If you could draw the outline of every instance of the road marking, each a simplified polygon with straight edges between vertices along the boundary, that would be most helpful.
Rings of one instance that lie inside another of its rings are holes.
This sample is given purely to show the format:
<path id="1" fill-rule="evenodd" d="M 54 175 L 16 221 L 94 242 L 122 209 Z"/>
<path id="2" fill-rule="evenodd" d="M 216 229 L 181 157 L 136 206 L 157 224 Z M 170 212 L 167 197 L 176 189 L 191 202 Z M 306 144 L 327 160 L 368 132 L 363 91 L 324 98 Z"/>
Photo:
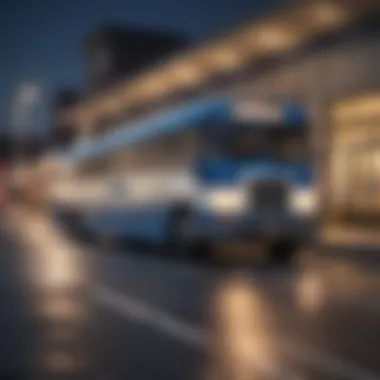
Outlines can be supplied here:
<path id="1" fill-rule="evenodd" d="M 181 321 L 160 310 L 154 308 L 144 302 L 111 289 L 103 286 L 97 286 L 94 293 L 96 299 L 113 310 L 129 318 L 144 322 L 177 339 L 194 346 L 207 348 L 209 340 L 204 332 Z"/>
<path id="2" fill-rule="evenodd" d="M 206 330 L 194 327 L 183 321 L 165 312 L 154 307 L 143 301 L 112 289 L 108 287 L 99 285 L 94 288 L 93 293 L 96 300 L 113 311 L 127 318 L 135 320 L 149 325 L 157 330 L 193 347 L 198 348 L 207 349 L 211 348 L 210 341 L 210 337 Z M 380 377 L 350 363 L 334 357 L 300 345 L 296 342 L 280 341 L 279 345 L 284 353 L 285 351 L 298 360 L 311 367 L 318 369 L 335 376 L 341 377 L 348 380 L 380 380 Z M 259 370 L 265 372 L 270 375 L 274 375 L 274 371 L 269 369 L 264 363 L 257 363 Z M 285 379 L 294 379 L 294 374 L 286 374 Z"/>
<path id="3" fill-rule="evenodd" d="M 140 322 L 145 323 L 158 330 L 180 341 L 189 345 L 194 348 L 211 349 L 211 340 L 206 331 L 192 326 L 178 319 L 163 311 L 157 309 L 142 301 L 104 286 L 97 286 L 94 291 L 95 298 L 102 304 L 121 315 L 127 318 L 136 320 Z M 256 369 L 266 374 L 280 380 L 300 380 L 293 374 L 285 374 L 280 370 L 268 365 L 264 362 L 260 361 L 254 363 Z"/>

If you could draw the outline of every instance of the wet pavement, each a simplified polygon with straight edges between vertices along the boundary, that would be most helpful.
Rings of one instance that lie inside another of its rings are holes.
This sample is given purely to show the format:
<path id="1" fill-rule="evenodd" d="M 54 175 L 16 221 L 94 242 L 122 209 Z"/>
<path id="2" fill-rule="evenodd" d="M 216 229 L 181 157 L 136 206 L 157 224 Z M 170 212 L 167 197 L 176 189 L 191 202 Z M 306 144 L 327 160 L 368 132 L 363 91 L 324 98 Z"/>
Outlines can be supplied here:
<path id="1" fill-rule="evenodd" d="M 228 380 L 263 379 L 342 379 L 371 380 L 380 379 L 380 286 L 379 271 L 373 266 L 358 267 L 343 259 L 322 258 L 312 251 L 305 252 L 297 270 L 269 270 L 229 268 L 163 259 L 157 255 L 102 248 L 73 243 L 43 215 L 16 212 L 0 228 L 0 379 L 224 379 Z"/>

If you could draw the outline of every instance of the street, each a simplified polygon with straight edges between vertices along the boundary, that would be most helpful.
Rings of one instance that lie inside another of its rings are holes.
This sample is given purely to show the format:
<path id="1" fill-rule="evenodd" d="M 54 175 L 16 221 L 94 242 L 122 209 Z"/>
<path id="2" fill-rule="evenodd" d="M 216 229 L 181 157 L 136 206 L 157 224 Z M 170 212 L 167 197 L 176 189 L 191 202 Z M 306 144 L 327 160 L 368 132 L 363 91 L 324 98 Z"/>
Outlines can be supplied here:
<path id="1" fill-rule="evenodd" d="M 0 232 L 0 308 L 1 312 L 0 335 L 0 379 L 95 379 L 103 380 L 134 379 L 237 379 L 332 379 L 371 380 L 380 379 L 380 325 L 380 289 L 379 266 L 358 267 L 343 259 L 321 258 L 314 252 L 304 252 L 299 264 L 294 269 L 270 269 L 229 267 L 160 258 L 158 254 L 148 254 L 73 242 L 45 216 L 17 210 L 2 221 Z"/>

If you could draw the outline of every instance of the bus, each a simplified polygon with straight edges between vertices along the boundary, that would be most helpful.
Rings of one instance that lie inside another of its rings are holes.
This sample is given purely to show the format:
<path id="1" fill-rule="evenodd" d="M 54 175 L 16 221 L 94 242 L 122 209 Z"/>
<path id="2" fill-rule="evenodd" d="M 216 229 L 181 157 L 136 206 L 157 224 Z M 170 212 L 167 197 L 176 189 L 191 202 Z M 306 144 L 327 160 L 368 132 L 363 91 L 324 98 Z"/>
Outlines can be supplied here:
<path id="1" fill-rule="evenodd" d="M 225 99 L 206 99 L 182 106 L 130 125 L 119 126 L 101 136 L 79 142 L 59 157 L 66 169 L 54 173 L 66 173 L 53 181 L 49 193 L 56 215 L 75 215 L 77 229 L 79 225 L 98 236 L 151 243 L 177 248 L 168 250 L 183 255 L 206 251 L 189 248 L 211 245 L 227 245 L 234 242 L 261 242 L 269 257 L 290 257 L 313 229 L 317 205 L 310 144 L 310 130 L 304 108 L 291 104 L 281 106 L 235 104 Z"/>

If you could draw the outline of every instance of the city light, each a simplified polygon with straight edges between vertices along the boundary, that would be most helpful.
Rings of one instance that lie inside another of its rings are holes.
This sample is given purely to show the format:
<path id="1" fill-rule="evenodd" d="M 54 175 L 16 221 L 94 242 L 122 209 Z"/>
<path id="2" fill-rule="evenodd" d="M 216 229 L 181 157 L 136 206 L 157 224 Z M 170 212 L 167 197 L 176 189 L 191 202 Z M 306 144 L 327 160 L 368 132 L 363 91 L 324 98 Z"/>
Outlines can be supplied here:
<path id="1" fill-rule="evenodd" d="M 18 87 L 17 92 L 17 100 L 21 105 L 26 106 L 30 106 L 38 102 L 41 96 L 41 89 L 39 85 L 34 83 L 29 83 L 25 82 L 27 83 L 23 83 Z"/>

